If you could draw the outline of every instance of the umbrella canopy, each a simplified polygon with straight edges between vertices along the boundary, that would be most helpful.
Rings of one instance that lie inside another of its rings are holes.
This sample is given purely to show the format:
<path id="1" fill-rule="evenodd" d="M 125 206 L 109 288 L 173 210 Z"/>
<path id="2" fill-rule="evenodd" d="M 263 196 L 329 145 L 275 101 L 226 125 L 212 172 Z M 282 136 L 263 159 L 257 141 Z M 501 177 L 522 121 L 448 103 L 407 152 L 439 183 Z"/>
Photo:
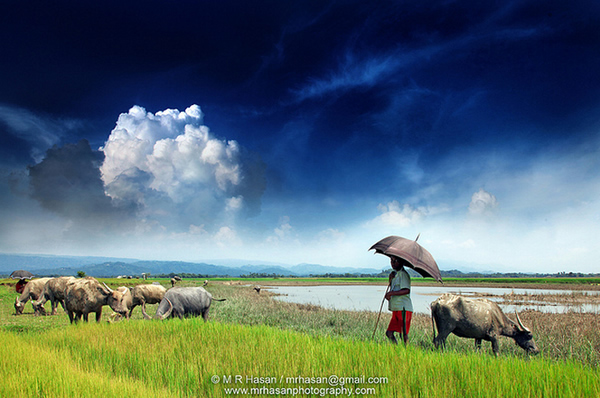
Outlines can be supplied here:
<path id="1" fill-rule="evenodd" d="M 34 277 L 34 276 L 31 272 L 24 270 L 15 270 L 17 271 L 13 271 L 10 276 L 11 279 L 30 279 Z"/>
<path id="2" fill-rule="evenodd" d="M 407 261 L 408 265 L 424 277 L 433 277 L 437 282 L 442 282 L 441 274 L 437 264 L 430 253 L 417 243 L 418 236 L 414 241 L 397 236 L 388 236 L 373 245 L 369 250 L 375 250 L 375 252 L 386 255 L 390 257 L 395 256 Z"/>

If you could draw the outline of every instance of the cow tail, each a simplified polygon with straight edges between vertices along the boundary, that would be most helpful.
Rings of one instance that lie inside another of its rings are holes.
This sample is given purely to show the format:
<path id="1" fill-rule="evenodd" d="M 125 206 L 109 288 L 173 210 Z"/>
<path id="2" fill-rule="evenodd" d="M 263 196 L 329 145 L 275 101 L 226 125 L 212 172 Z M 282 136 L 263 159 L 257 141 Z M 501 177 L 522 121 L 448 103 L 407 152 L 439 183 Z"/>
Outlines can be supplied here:
<path id="1" fill-rule="evenodd" d="M 429 309 L 430 307 L 431 317 L 433 333 L 433 341 L 435 341 L 436 335 L 436 333 L 435 328 L 436 330 L 435 322 L 433 314 L 433 309 L 430 304 Z"/>

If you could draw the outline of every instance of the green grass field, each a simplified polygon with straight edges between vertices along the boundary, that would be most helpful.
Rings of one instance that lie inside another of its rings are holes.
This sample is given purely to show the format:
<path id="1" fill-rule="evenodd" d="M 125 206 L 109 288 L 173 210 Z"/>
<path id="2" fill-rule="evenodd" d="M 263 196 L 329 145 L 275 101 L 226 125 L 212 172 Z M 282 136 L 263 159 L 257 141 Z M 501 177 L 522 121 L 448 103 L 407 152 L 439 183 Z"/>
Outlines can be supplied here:
<path id="1" fill-rule="evenodd" d="M 126 396 L 131 397 L 219 397 L 242 395 L 259 396 L 319 396 L 444 397 L 597 397 L 600 393 L 599 363 L 596 354 L 600 338 L 597 317 L 573 318 L 572 323 L 580 328 L 569 335 L 567 318 L 559 318 L 551 325 L 549 319 L 533 314 L 523 314 L 523 319 L 534 331 L 543 354 L 530 358 L 507 339 L 502 340 L 500 358 L 490 355 L 488 346 L 480 353 L 474 353 L 472 341 L 450 337 L 446 352 L 435 351 L 431 343 L 431 323 L 427 316 L 416 316 L 412 327 L 409 347 L 393 346 L 384 341 L 383 332 L 389 315 L 383 314 L 376 339 L 370 340 L 377 313 L 326 310 L 315 306 L 284 303 L 275 300 L 268 294 L 257 294 L 249 287 L 214 284 L 207 287 L 217 297 L 225 297 L 227 302 L 214 302 L 208 324 L 199 319 L 159 321 L 142 321 L 139 309 L 130 322 L 71 325 L 61 308 L 56 316 L 34 317 L 29 302 L 23 316 L 14 316 L 13 302 L 16 295 L 10 286 L 0 286 L 0 368 L 3 379 L 0 388 L 0 397 Z M 106 306 L 103 320 L 112 312 Z M 154 313 L 156 306 L 149 306 L 149 314 Z M 120 284 L 124 281 L 108 280 Z"/>

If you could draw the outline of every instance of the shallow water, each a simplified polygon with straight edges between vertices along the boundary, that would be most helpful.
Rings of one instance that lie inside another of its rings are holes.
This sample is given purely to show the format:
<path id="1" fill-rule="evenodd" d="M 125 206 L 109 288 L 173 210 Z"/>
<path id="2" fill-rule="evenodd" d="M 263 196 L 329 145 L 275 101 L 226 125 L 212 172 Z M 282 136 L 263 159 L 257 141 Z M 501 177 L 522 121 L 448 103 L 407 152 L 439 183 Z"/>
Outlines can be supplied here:
<path id="1" fill-rule="evenodd" d="M 318 305 L 327 308 L 358 311 L 362 310 L 379 312 L 387 286 L 369 285 L 337 285 L 335 286 L 288 286 L 266 287 L 273 292 L 279 294 L 276 298 L 283 301 L 297 303 Z M 572 290 L 523 289 L 462 287 L 426 286 L 413 286 L 411 290 L 411 299 L 413 304 L 414 312 L 430 314 L 429 305 L 443 293 L 454 293 L 469 297 L 476 296 L 479 292 L 494 295 L 485 298 L 495 301 L 502 301 L 502 295 L 511 293 L 518 294 L 571 294 Z M 525 309 L 532 309 L 544 312 L 561 313 L 570 311 L 600 313 L 600 306 L 591 304 L 577 305 L 533 301 L 520 305 L 506 305 L 500 304 L 504 311 L 521 311 Z M 577 291 L 582 293 L 595 294 L 600 294 L 600 291 Z M 383 309 L 387 311 L 387 300 L 383 305 Z"/>

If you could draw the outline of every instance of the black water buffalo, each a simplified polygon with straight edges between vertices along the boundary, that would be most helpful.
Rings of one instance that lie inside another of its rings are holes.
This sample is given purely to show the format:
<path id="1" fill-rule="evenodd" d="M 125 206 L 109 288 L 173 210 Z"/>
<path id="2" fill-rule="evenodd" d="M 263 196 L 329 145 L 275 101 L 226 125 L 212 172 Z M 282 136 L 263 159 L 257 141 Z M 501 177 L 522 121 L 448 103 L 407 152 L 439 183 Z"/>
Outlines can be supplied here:
<path id="1" fill-rule="evenodd" d="M 181 319 L 188 317 L 202 316 L 205 321 L 207 321 L 209 311 L 212 301 L 225 301 L 225 299 L 214 299 L 211 294 L 202 287 L 176 287 L 168 290 L 160 303 L 154 318 L 163 320 L 169 318 L 178 317 Z"/>
<path id="2" fill-rule="evenodd" d="M 507 317 L 496 303 L 486 299 L 470 299 L 451 294 L 444 294 L 431 304 L 432 320 L 437 327 L 438 333 L 436 338 L 434 328 L 434 343 L 436 347 L 444 344 L 448 335 L 452 333 L 460 337 L 475 339 L 476 348 L 480 349 L 482 340 L 490 341 L 495 355 L 499 353 L 498 336 L 505 336 L 514 339 L 515 343 L 529 353 L 537 354 L 539 351 L 534 341 L 531 331 L 524 326 L 516 312 L 517 324 Z"/>

